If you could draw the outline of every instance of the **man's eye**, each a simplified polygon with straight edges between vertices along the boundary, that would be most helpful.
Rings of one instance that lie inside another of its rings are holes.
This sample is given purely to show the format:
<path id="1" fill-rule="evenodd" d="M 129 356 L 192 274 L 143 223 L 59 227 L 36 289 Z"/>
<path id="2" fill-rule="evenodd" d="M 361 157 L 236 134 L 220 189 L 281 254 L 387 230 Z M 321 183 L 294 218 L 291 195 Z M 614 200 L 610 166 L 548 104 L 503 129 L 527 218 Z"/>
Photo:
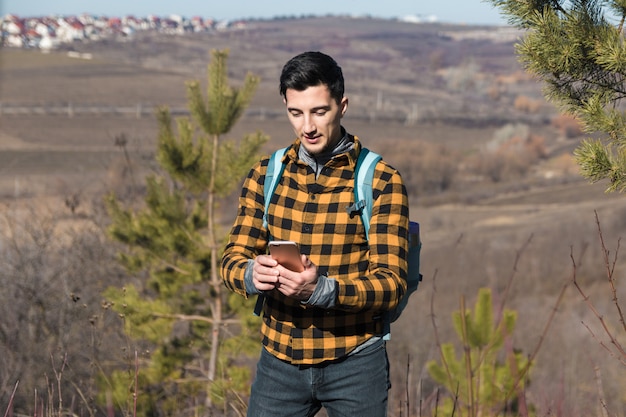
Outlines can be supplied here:
<path id="1" fill-rule="evenodd" d="M 317 111 L 315 114 L 318 116 L 324 116 L 326 113 L 326 111 Z"/>
<path id="2" fill-rule="evenodd" d="M 290 113 L 291 117 L 299 117 L 303 114 L 302 113 L 296 112 L 292 112 Z"/>

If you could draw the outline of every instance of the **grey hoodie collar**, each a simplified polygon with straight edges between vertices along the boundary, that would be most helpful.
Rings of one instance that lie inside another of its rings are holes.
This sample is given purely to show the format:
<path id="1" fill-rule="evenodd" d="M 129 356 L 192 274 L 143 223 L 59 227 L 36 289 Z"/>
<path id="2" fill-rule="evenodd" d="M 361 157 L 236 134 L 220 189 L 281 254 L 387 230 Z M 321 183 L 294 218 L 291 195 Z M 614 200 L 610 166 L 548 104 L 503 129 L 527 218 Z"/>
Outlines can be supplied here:
<path id="1" fill-rule="evenodd" d="M 352 141 L 350 136 L 342 126 L 342 131 L 343 135 L 334 148 L 327 151 L 327 152 L 317 155 L 312 155 L 306 150 L 304 146 L 300 145 L 298 153 L 299 159 L 311 167 L 316 173 L 316 178 L 318 177 L 325 164 L 335 156 L 349 151 L 354 148 L 354 141 Z"/>

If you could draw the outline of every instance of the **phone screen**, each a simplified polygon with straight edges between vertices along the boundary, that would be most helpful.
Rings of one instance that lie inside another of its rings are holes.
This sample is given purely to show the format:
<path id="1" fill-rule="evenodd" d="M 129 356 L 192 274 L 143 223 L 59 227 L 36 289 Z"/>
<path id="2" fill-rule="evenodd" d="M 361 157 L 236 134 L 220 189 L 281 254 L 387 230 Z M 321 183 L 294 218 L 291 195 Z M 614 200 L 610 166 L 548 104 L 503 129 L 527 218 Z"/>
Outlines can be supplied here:
<path id="1" fill-rule="evenodd" d="M 304 266 L 301 261 L 301 257 L 299 247 L 297 243 L 292 241 L 271 241 L 269 244 L 269 251 L 271 256 L 278 261 L 279 264 L 292 271 L 296 272 L 300 272 L 304 271 Z"/>

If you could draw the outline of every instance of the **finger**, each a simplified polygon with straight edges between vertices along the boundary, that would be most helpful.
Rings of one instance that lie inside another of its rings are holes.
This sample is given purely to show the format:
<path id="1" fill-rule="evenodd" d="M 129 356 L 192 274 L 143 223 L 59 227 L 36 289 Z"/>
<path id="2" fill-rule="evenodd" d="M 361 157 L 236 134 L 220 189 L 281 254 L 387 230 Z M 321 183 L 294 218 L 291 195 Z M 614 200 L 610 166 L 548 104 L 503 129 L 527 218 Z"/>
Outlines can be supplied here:
<path id="1" fill-rule="evenodd" d="M 266 255 L 260 255 L 255 258 L 255 264 L 258 266 L 271 267 L 269 268 L 274 267 L 278 265 L 278 263 L 275 259 L 270 256 Z"/>
<path id="2" fill-rule="evenodd" d="M 259 282 L 265 283 L 274 284 L 278 282 L 279 272 L 274 269 L 265 269 L 265 268 L 261 271 L 255 271 L 253 274 L 253 279 L 255 279 Z"/>
<path id="3" fill-rule="evenodd" d="M 253 284 L 258 290 L 263 291 L 268 291 L 272 290 L 277 287 L 278 283 L 278 279 L 276 276 L 272 276 L 257 274 L 253 274 Z"/>

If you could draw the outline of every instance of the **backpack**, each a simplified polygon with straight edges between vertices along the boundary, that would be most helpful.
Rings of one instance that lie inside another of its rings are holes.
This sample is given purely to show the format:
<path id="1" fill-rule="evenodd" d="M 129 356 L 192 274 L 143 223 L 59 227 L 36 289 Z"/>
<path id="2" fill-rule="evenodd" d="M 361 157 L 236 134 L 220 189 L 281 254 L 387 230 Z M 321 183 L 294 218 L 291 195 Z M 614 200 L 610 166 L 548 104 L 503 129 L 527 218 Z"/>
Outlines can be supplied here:
<path id="1" fill-rule="evenodd" d="M 351 212 L 358 212 L 365 228 L 366 238 L 369 238 L 369 230 L 373 199 L 372 189 L 375 166 L 383 157 L 363 147 L 356 162 L 354 177 L 355 181 L 354 191 L 355 195 L 355 203 L 347 209 Z M 386 313 L 383 322 L 383 333 L 385 341 L 390 339 L 390 324 L 398 319 L 408 302 L 409 296 L 417 290 L 419 283 L 422 279 L 420 272 L 420 262 L 421 242 L 419 238 L 419 223 L 411 221 L 409 225 L 409 242 L 407 290 L 395 309 Z M 264 183 L 264 195 L 265 207 L 263 217 L 263 227 L 267 228 L 267 212 L 271 198 L 284 171 L 285 165 L 282 161 L 284 155 L 289 147 L 276 150 L 270 157 Z M 264 296 L 260 294 L 257 300 L 254 313 L 259 316 L 263 305 Z"/>

